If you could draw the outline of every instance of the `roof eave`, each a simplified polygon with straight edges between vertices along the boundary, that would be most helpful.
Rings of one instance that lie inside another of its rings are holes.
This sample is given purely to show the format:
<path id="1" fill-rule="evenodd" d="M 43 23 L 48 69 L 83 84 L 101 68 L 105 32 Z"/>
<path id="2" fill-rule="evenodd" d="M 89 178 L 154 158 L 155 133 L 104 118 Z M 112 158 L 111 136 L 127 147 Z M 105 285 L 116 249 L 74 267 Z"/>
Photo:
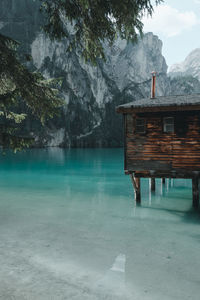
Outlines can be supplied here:
<path id="1" fill-rule="evenodd" d="M 152 112 L 156 112 L 175 111 L 186 111 L 199 110 L 200 112 L 200 105 L 174 105 L 176 106 L 170 105 L 172 106 L 160 106 L 142 107 L 137 107 L 131 106 L 129 107 L 119 106 L 116 108 L 116 112 L 119 113 L 123 114 L 130 113 L 135 113 Z"/>

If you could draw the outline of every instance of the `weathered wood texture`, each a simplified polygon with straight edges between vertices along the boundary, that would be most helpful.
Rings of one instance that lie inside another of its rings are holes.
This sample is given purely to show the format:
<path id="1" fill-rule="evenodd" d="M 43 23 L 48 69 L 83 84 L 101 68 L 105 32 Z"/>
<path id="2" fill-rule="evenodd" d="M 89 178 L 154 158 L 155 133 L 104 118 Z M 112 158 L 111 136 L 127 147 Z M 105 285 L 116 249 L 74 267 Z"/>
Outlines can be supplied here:
<path id="1" fill-rule="evenodd" d="M 151 178 L 150 181 L 151 191 L 155 191 L 155 178 Z"/>
<path id="2" fill-rule="evenodd" d="M 200 111 L 190 111 L 184 112 L 181 111 L 177 112 L 168 112 L 127 114 L 125 118 L 126 134 L 125 141 L 126 145 L 125 158 L 125 170 L 138 172 L 141 175 L 148 171 L 148 175 L 156 175 L 162 174 L 164 175 L 159 177 L 177 177 L 176 174 L 183 174 L 183 177 L 192 177 L 193 172 L 200 171 Z M 175 129 L 174 133 L 167 133 L 163 132 L 163 117 L 174 117 L 175 123 Z M 137 134 L 135 131 L 135 119 L 139 117 L 146 119 L 146 134 Z"/>
<path id="3" fill-rule="evenodd" d="M 141 188 L 140 182 L 140 178 L 138 178 L 134 177 L 132 173 L 130 175 L 134 190 L 135 198 L 136 203 L 140 203 L 141 201 L 141 193 L 140 186 Z"/>
<path id="4" fill-rule="evenodd" d="M 192 186 L 193 202 L 193 206 L 194 208 L 198 208 L 199 206 L 199 181 L 197 177 L 194 177 L 192 180 Z"/>

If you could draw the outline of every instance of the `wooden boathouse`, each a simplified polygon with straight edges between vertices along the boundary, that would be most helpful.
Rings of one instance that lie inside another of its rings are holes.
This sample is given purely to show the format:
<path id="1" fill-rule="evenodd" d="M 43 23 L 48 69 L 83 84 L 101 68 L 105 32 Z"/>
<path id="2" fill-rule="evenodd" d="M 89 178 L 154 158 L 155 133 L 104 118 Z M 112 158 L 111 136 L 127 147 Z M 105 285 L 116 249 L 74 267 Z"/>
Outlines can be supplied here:
<path id="1" fill-rule="evenodd" d="M 193 203 L 193 207 L 198 207 L 199 203 L 200 169 L 200 94 L 192 95 L 184 95 L 155 97 L 155 90 L 153 90 L 152 98 L 146 98 L 122 105 L 118 106 L 116 111 L 124 115 L 124 166 L 125 174 L 130 174 L 135 191 L 135 200 L 140 203 L 140 178 L 144 177 L 151 178 L 152 188 L 155 189 L 155 178 L 187 178 L 192 179 Z"/>

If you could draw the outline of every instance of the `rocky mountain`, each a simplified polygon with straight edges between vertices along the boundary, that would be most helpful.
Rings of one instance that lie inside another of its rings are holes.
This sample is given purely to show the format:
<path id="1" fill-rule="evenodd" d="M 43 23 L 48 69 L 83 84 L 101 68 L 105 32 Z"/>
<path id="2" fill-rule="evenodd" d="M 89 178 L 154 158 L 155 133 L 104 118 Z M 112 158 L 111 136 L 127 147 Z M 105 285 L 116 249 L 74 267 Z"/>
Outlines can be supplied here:
<path id="1" fill-rule="evenodd" d="M 151 33 L 147 34 L 135 44 L 118 39 L 111 48 L 105 44 L 106 62 L 99 60 L 96 67 L 84 63 L 78 51 L 66 52 L 68 43 L 66 39 L 61 42 L 53 42 L 41 31 L 40 27 L 43 22 L 42 16 L 39 12 L 39 0 L 1 0 L 0 20 L 0 31 L 5 34 L 21 42 L 21 46 L 19 50 L 23 53 L 30 53 L 33 58 L 32 62 L 27 66 L 32 69 L 37 69 L 43 73 L 46 77 L 63 77 L 63 82 L 61 92 L 62 96 L 65 100 L 65 104 L 59 116 L 48 122 L 44 127 L 30 115 L 23 125 L 21 130 L 29 135 L 34 136 L 36 141 L 36 146 L 88 147 L 116 147 L 122 145 L 122 118 L 115 113 L 115 107 L 120 104 L 138 99 L 142 97 L 146 97 L 150 95 L 151 80 L 151 72 L 156 70 L 158 74 L 157 79 L 157 95 L 164 95 L 170 91 L 169 81 L 167 78 L 167 66 L 164 58 L 162 55 L 162 43 L 158 38 Z"/>
<path id="2" fill-rule="evenodd" d="M 198 79 L 191 76 L 180 76 L 180 75 L 176 77 L 171 77 L 169 78 L 170 86 L 170 94 L 173 95 L 178 95 L 191 94 L 195 94 L 200 93 L 200 82 Z"/>
<path id="3" fill-rule="evenodd" d="M 189 54 L 185 59 L 183 62 L 172 65 L 169 71 L 169 75 L 170 77 L 185 76 L 191 76 L 200 80 L 200 48 L 198 48 L 189 53 Z"/>

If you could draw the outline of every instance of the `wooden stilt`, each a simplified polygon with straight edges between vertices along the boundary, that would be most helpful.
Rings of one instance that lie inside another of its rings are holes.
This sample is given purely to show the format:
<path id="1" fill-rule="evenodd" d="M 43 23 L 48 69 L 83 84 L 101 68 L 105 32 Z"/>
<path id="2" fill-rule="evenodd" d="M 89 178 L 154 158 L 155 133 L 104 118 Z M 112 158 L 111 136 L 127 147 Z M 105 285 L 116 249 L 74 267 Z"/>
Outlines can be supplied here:
<path id="1" fill-rule="evenodd" d="M 155 178 L 151 178 L 150 181 L 151 187 L 151 191 L 153 191 L 154 193 L 155 189 Z"/>
<path id="2" fill-rule="evenodd" d="M 162 184 L 165 184 L 165 178 L 162 178 L 161 180 Z"/>
<path id="3" fill-rule="evenodd" d="M 131 173 L 130 175 L 131 179 L 134 189 L 135 199 L 136 203 L 141 203 L 141 199 L 140 184 L 140 178 L 133 177 L 135 176 Z"/>
<path id="4" fill-rule="evenodd" d="M 197 177 L 193 177 L 195 178 L 192 178 L 192 186 L 193 202 L 193 206 L 194 208 L 198 208 L 199 206 L 199 181 Z"/>
<path id="5" fill-rule="evenodd" d="M 174 180 L 175 179 L 171 178 L 171 187 L 175 186 L 174 185 Z"/>

